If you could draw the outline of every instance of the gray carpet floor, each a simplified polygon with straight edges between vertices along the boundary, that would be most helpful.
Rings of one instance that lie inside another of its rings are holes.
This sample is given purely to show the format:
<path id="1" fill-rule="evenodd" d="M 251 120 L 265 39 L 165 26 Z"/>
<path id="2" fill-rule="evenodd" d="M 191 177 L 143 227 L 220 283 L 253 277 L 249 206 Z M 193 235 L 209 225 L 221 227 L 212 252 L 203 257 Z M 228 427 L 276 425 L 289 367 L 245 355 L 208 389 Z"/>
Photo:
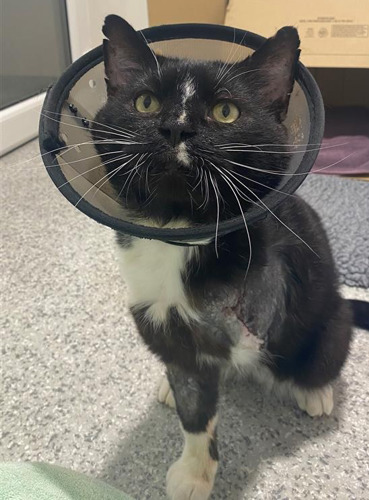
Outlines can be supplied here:
<path id="1" fill-rule="evenodd" d="M 313 175 L 306 178 L 299 190 L 299 194 L 305 198 L 315 209 L 319 213 L 323 223 L 325 225 L 339 273 L 340 282 L 349 286 L 354 286 L 369 289 L 369 182 L 352 180 L 324 175 Z"/>
<path id="2" fill-rule="evenodd" d="M 37 144 L 32 142 L 1 160 L 1 344 L 2 349 L 1 460 L 29 460 L 56 463 L 100 478 L 124 490 L 137 500 L 158 500 L 164 498 L 165 473 L 169 465 L 181 452 L 182 440 L 177 419 L 173 411 L 156 402 L 156 388 L 163 368 L 148 352 L 140 340 L 127 310 L 126 289 L 120 278 L 113 251 L 113 233 L 74 209 L 58 192 L 49 179 L 37 153 Z M 369 361 L 369 333 L 356 330 L 350 358 L 336 387 L 336 406 L 331 418 L 312 419 L 290 404 L 282 404 L 273 397 L 266 397 L 258 386 L 244 384 L 229 388 L 222 398 L 219 433 L 221 464 L 212 498 L 221 500 L 369 499 Z M 369 291 L 345 287 L 344 294 L 369 299 Z"/>

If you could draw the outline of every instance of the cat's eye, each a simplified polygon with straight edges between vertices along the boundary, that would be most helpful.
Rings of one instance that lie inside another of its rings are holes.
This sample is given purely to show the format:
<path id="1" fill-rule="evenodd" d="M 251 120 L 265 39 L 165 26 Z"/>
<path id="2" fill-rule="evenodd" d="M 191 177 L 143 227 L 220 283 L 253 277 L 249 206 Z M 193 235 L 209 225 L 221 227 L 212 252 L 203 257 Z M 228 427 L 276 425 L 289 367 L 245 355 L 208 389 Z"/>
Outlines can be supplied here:
<path id="1" fill-rule="evenodd" d="M 135 101 L 135 106 L 136 110 L 142 113 L 152 113 L 158 111 L 160 108 L 160 103 L 158 99 L 152 94 L 150 93 L 142 93 Z"/>
<path id="2" fill-rule="evenodd" d="M 223 102 L 225 101 L 217 103 L 212 110 L 212 114 L 215 120 L 222 123 L 231 123 L 237 120 L 240 114 L 239 110 L 236 105 L 230 102 Z"/>

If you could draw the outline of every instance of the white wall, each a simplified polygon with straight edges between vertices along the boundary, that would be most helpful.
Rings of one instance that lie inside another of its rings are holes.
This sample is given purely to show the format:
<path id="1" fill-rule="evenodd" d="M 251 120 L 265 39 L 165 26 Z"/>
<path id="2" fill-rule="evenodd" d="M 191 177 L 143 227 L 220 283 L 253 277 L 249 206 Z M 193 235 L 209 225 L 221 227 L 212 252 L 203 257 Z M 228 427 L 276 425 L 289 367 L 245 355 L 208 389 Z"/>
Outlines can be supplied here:
<path id="1" fill-rule="evenodd" d="M 103 36 L 101 30 L 104 19 L 108 14 L 116 14 L 126 19 L 136 29 L 142 29 L 148 27 L 148 13 L 146 0 L 67 0 L 68 17 L 69 23 L 72 55 L 73 61 L 89 50 L 101 44 Z"/>

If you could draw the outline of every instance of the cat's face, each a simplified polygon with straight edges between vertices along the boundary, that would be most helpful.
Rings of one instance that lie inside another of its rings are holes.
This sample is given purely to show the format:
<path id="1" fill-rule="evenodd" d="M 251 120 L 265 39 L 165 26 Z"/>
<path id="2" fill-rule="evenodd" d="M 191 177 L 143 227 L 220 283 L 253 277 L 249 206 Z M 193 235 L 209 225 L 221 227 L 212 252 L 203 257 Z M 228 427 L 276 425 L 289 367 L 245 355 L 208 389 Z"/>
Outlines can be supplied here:
<path id="1" fill-rule="evenodd" d="M 209 222 L 239 214 L 241 205 L 246 210 L 249 198 L 256 201 L 252 192 L 261 197 L 278 184 L 280 177 L 267 171 L 277 172 L 285 170 L 288 164 L 288 155 L 284 154 L 287 135 L 282 122 L 287 112 L 289 97 L 292 89 L 299 42 L 297 33 L 292 27 L 281 30 L 250 58 L 233 65 L 216 62 L 198 62 L 154 56 L 140 35 L 123 20 L 115 16 L 108 16 L 103 31 L 109 40 L 104 40 L 104 56 L 108 95 L 107 103 L 98 113 L 96 119 L 100 124 L 94 135 L 97 149 L 111 174 L 110 181 L 115 188 L 122 204 L 143 216 L 165 223 L 172 219 L 186 219 L 197 222 Z M 269 154 L 268 149 L 280 153 Z"/>

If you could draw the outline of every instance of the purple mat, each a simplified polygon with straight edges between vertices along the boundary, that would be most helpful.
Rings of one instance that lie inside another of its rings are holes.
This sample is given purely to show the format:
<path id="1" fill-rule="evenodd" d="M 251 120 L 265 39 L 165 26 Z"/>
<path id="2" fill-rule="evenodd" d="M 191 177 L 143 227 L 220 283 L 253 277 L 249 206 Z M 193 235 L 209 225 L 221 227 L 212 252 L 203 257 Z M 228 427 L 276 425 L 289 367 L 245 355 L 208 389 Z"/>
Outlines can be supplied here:
<path id="1" fill-rule="evenodd" d="M 362 107 L 344 107 L 340 108 L 326 109 L 326 123 L 324 137 L 322 144 L 322 149 L 319 154 L 312 171 L 316 172 L 320 169 L 324 169 L 319 173 L 326 174 L 355 175 L 369 174 L 369 109 Z M 328 168 L 324 168 L 330 165 L 333 165 Z M 323 149 L 328 146 L 328 149 Z"/>

